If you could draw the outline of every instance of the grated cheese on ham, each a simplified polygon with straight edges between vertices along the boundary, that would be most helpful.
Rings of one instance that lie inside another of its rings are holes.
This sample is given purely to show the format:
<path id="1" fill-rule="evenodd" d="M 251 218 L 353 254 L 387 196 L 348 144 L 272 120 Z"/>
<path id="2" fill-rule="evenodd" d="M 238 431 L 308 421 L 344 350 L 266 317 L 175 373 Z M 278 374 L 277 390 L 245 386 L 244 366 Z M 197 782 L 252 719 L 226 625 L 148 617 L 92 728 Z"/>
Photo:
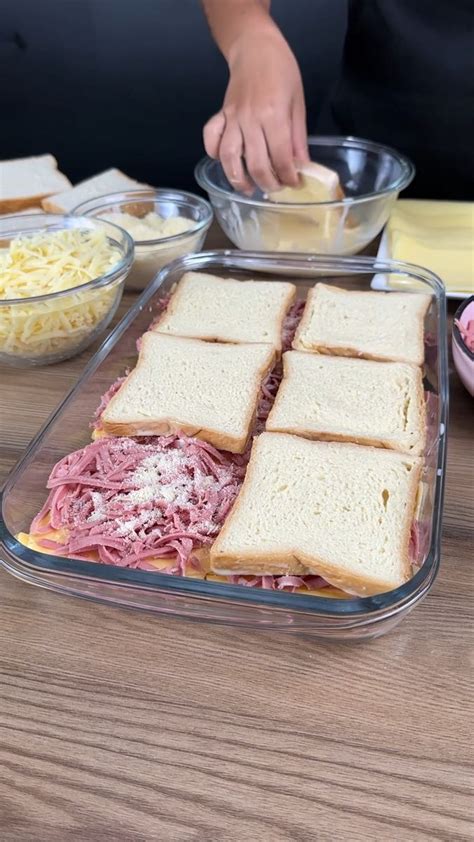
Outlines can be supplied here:
<path id="1" fill-rule="evenodd" d="M 68 540 L 55 546 L 56 552 L 75 559 L 84 553 L 95 552 L 101 562 L 127 567 L 144 568 L 148 558 L 171 558 L 168 572 L 183 575 L 194 550 L 211 543 L 234 501 L 243 480 L 246 462 L 242 457 L 218 451 L 206 442 L 180 435 L 158 437 L 101 439 L 65 457 L 54 467 L 47 484 L 50 494 L 43 508 L 32 523 L 31 534 L 46 548 L 51 549 L 51 539 L 41 537 L 46 530 L 66 530 Z"/>

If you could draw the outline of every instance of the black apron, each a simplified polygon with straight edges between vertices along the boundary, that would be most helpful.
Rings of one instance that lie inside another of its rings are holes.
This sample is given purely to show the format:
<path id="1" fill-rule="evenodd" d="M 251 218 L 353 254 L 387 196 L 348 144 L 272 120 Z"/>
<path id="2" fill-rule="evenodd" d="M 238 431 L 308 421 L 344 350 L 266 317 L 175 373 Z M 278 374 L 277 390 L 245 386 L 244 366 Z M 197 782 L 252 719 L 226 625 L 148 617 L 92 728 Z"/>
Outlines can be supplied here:
<path id="1" fill-rule="evenodd" d="M 407 194 L 431 198 L 474 199 L 474 0 L 350 0 L 348 27 L 344 51 L 342 76 L 331 99 L 331 109 L 336 127 L 340 132 L 379 141 L 395 147 L 412 159 L 417 169 L 416 179 Z"/>

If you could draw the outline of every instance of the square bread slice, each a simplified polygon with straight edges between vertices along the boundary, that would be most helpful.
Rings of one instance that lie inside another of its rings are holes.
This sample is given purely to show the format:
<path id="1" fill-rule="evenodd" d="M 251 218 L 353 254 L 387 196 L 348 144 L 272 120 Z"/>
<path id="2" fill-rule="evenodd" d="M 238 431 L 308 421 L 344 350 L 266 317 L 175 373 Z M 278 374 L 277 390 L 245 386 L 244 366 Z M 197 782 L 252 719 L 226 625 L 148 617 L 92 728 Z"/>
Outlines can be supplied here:
<path id="1" fill-rule="evenodd" d="M 80 182 L 68 189 L 56 190 L 54 194 L 42 201 L 42 207 L 46 212 L 67 214 L 73 212 L 78 206 L 86 201 L 114 192 L 143 189 L 148 187 L 125 174 L 117 168 L 111 168 L 105 171 Z"/>
<path id="2" fill-rule="evenodd" d="M 297 350 L 381 360 L 392 360 L 422 365 L 424 358 L 424 318 L 431 301 L 431 296 L 417 293 L 389 293 L 370 291 L 349 291 L 318 282 L 308 294 L 305 310 L 293 343 L 293 348 Z"/>
<path id="3" fill-rule="evenodd" d="M 350 441 L 355 443 L 387 448 L 418 455 L 424 451 L 426 435 L 426 417 L 422 373 L 420 367 L 405 363 L 384 362 L 344 357 L 328 356 L 291 351 L 283 355 L 284 376 L 266 424 L 267 431 L 287 432 L 317 440 Z"/>
<path id="4" fill-rule="evenodd" d="M 329 202 L 343 199 L 344 195 L 337 172 L 316 162 L 308 162 L 297 166 L 300 181 L 296 187 L 285 187 L 267 194 L 270 201 L 286 203 L 312 203 Z"/>
<path id="5" fill-rule="evenodd" d="M 188 272 L 183 275 L 162 318 L 155 325 L 154 330 L 165 334 L 186 336 L 211 341 L 235 343 L 269 343 L 281 351 L 283 320 L 296 295 L 296 288 L 292 283 L 269 281 L 245 281 L 223 278 L 204 273 Z"/>
<path id="6" fill-rule="evenodd" d="M 202 439 L 221 449 L 239 453 L 245 450 L 252 428 L 262 381 L 274 364 L 275 352 L 273 346 L 264 344 L 232 345 L 214 343 L 147 332 L 143 336 L 137 365 L 111 400 L 102 415 L 101 424 L 105 433 L 116 436 L 149 435 L 163 435 L 179 431 Z"/>
<path id="7" fill-rule="evenodd" d="M 264 433 L 254 440 L 251 458 L 243 486 L 226 521 L 211 550 L 211 569 L 218 573 L 266 574 L 309 573 L 320 575 L 333 585 L 355 595 L 366 596 L 388 591 L 401 585 L 410 578 L 409 540 L 421 470 L 421 459 L 392 451 L 360 446 L 350 443 L 319 442 L 281 433 Z"/>
<path id="8" fill-rule="evenodd" d="M 59 171 L 56 159 L 50 154 L 0 161 L 0 214 L 13 214 L 28 208 L 40 205 L 42 199 L 54 193 L 71 188 L 71 183 L 67 177 Z"/>

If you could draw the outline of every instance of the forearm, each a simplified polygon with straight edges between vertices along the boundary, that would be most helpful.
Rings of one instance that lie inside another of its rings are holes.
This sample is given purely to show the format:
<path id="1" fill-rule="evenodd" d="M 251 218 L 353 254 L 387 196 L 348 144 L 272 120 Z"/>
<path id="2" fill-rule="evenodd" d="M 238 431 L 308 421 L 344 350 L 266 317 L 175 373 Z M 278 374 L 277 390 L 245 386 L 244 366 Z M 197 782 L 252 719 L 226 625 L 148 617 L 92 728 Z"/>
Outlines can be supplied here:
<path id="1" fill-rule="evenodd" d="M 213 36 L 221 51 L 228 63 L 231 61 L 233 52 L 240 39 L 256 29 L 269 32 L 277 29 L 271 18 L 270 13 L 271 0 L 201 0 Z"/>

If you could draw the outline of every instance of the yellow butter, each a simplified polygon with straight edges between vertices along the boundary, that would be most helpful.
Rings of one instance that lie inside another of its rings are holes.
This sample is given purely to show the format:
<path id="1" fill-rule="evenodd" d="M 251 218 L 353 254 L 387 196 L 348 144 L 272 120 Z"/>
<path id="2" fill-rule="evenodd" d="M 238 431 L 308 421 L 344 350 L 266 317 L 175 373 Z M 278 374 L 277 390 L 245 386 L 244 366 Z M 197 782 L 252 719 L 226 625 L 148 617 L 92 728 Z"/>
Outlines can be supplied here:
<path id="1" fill-rule="evenodd" d="M 474 255 L 473 246 L 474 224 L 474 203 L 418 200 L 400 200 L 396 204 L 388 222 L 387 229 L 389 254 L 393 259 L 405 261 L 428 268 L 440 277 L 449 291 L 456 291 L 468 294 L 474 292 Z"/>

